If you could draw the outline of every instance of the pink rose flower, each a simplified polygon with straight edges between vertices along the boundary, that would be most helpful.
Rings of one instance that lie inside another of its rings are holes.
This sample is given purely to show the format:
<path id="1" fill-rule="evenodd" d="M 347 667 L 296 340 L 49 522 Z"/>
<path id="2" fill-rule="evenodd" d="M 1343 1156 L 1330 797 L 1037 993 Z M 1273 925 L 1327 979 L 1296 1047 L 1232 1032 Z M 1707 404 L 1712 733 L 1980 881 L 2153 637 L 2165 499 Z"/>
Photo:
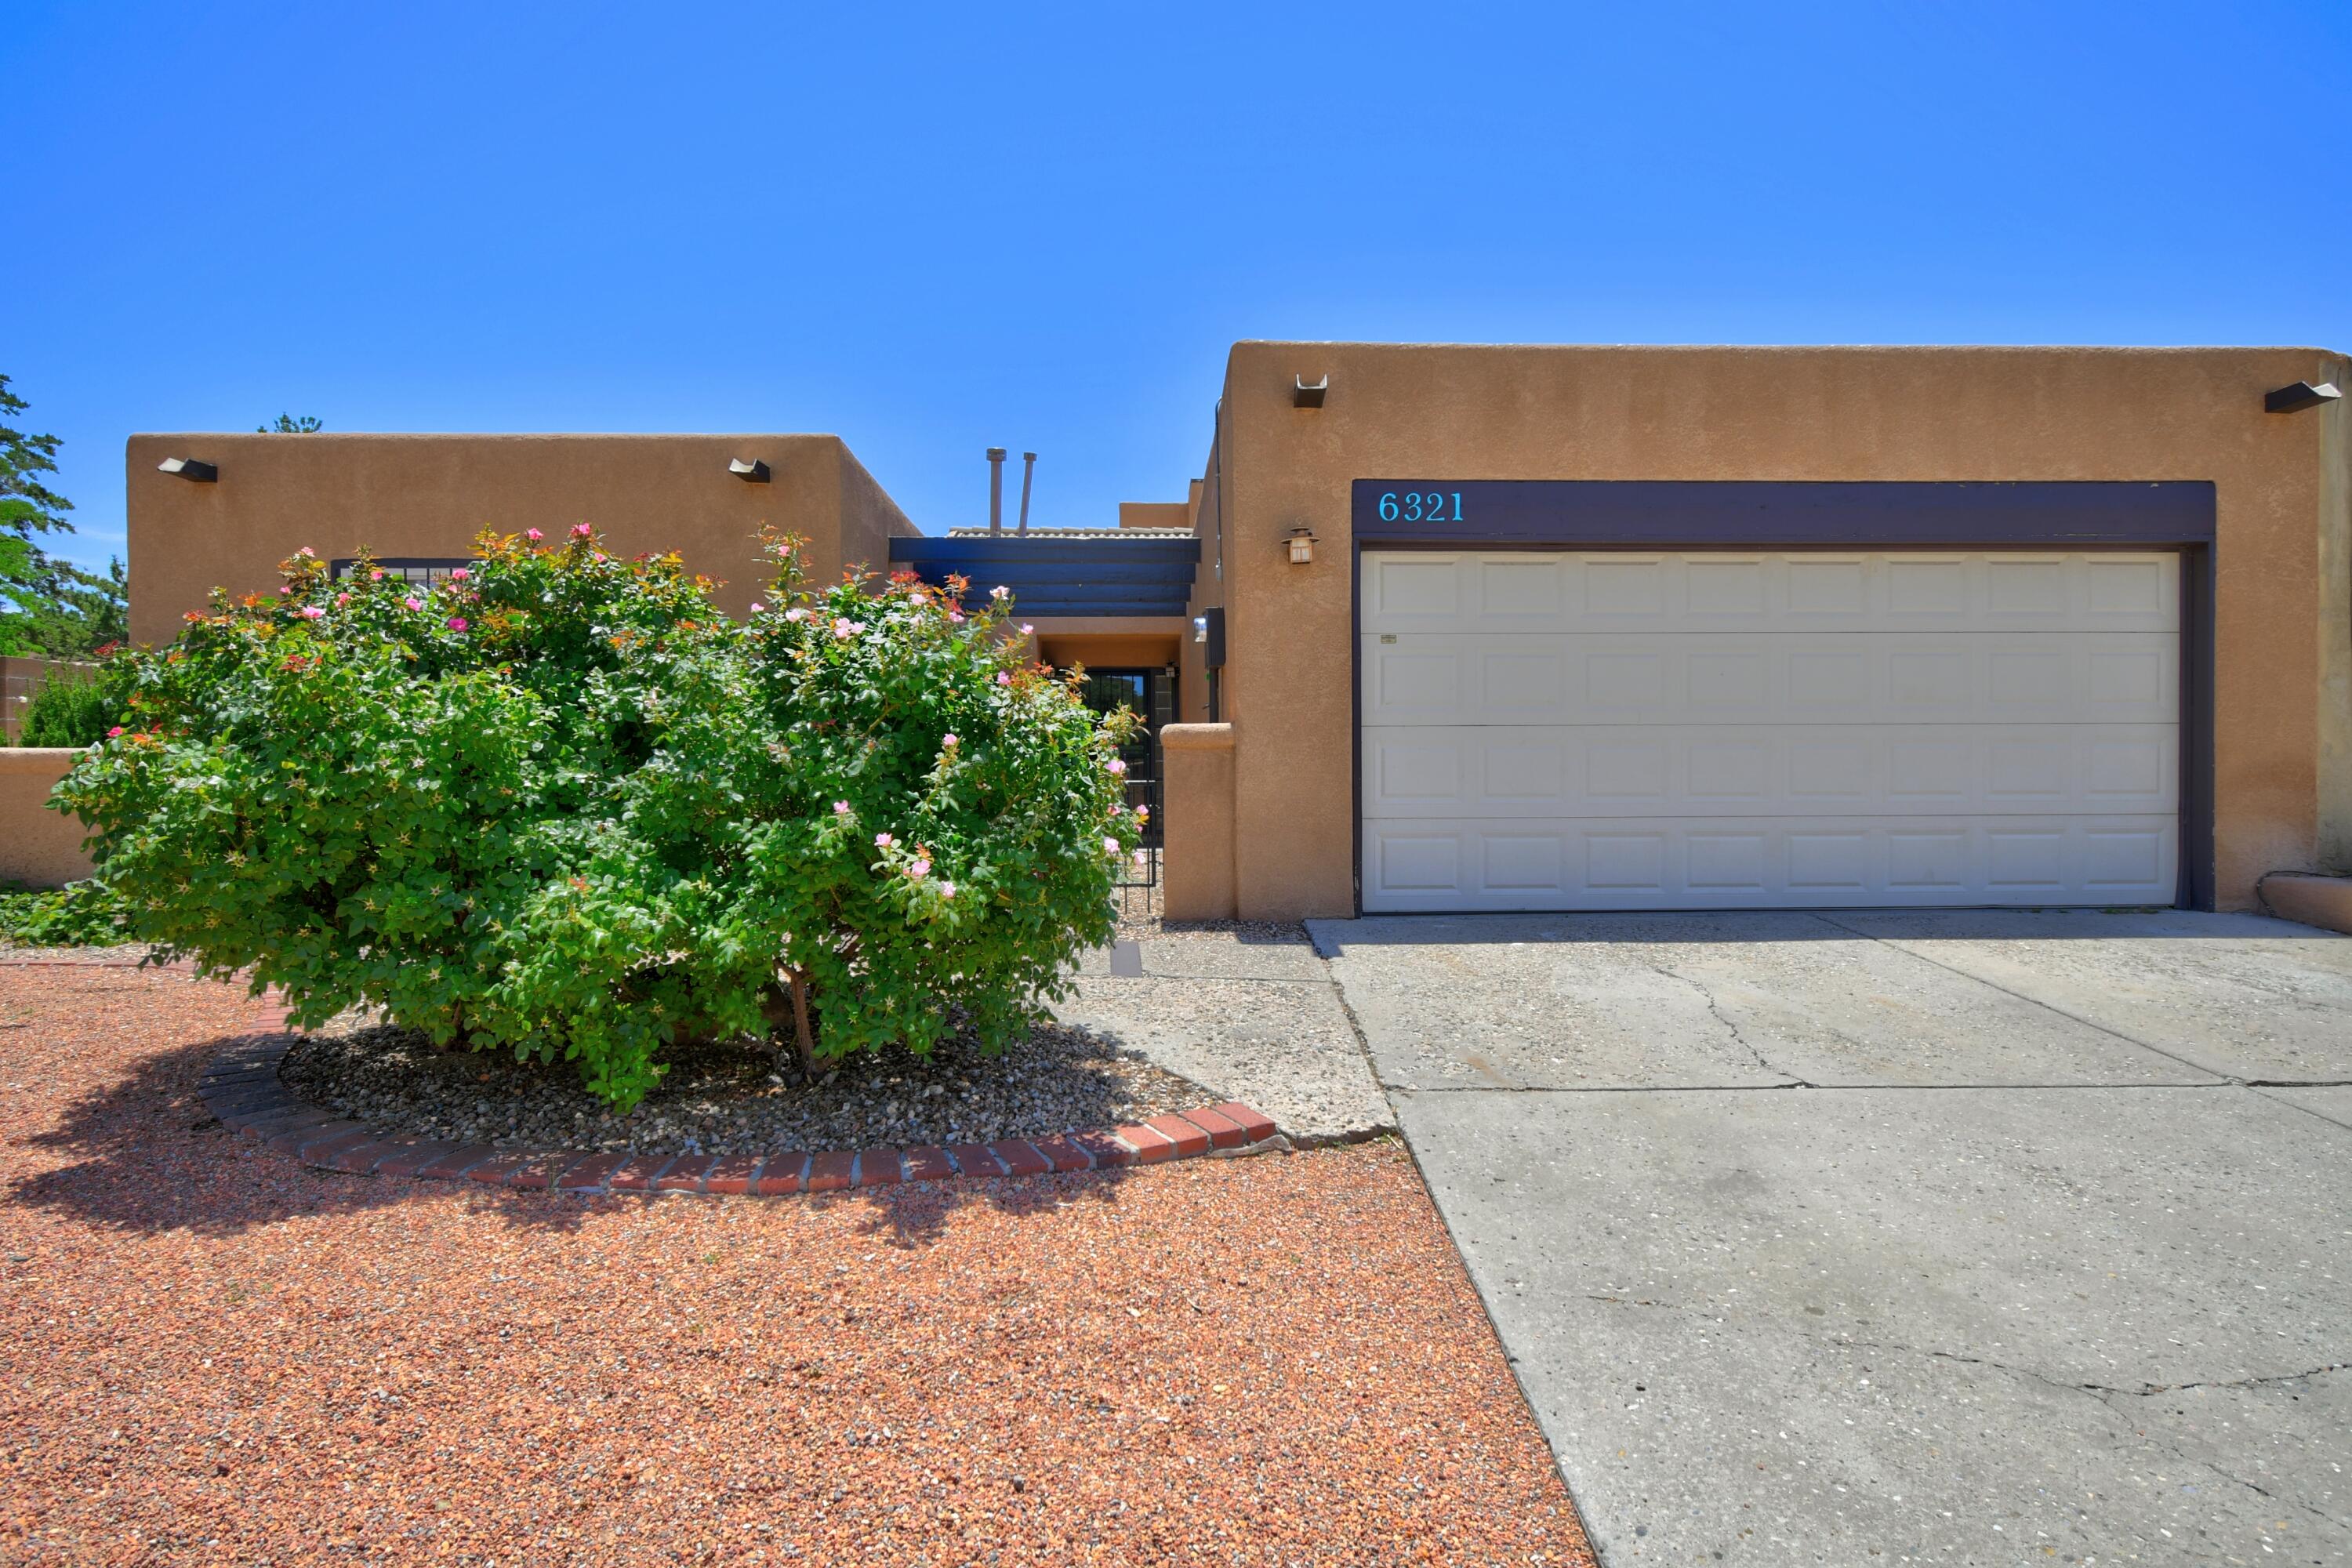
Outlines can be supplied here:
<path id="1" fill-rule="evenodd" d="M 381 581 L 384 575 L 383 571 L 379 568 L 371 570 L 370 576 L 371 581 Z"/>
<path id="2" fill-rule="evenodd" d="M 1024 622 L 1020 628 L 1021 633 L 1025 637 L 1034 634 L 1034 625 Z"/>
<path id="3" fill-rule="evenodd" d="M 347 592 L 338 594 L 334 602 L 339 605 L 347 605 L 351 603 L 352 597 L 351 594 Z"/>
<path id="4" fill-rule="evenodd" d="M 584 540 L 591 537 L 593 531 L 590 524 L 583 521 L 573 526 L 571 531 L 572 537 Z"/>
<path id="5" fill-rule="evenodd" d="M 932 863 L 927 858 L 919 858 L 910 863 L 908 869 L 910 876 L 919 879 L 927 875 Z"/>
<path id="6" fill-rule="evenodd" d="M 462 633 L 466 631 L 469 624 L 464 616 L 456 616 L 450 618 L 446 623 L 449 630 L 457 633 Z"/>
<path id="7" fill-rule="evenodd" d="M 952 900 L 956 893 L 956 885 L 951 881 L 942 881 L 940 885 L 940 895 L 945 899 Z"/>
<path id="8" fill-rule="evenodd" d="M 1138 805 L 1135 810 L 1139 822 L 1148 819 L 1150 814 L 1149 805 Z"/>
<path id="9" fill-rule="evenodd" d="M 278 592 L 281 596 L 290 595 L 292 591 L 290 584 L 281 584 L 278 590 Z"/>
<path id="10" fill-rule="evenodd" d="M 1120 845 L 1117 838 L 1109 837 L 1105 837 L 1102 841 L 1106 854 L 1116 856 L 1120 853 Z"/>
<path id="11" fill-rule="evenodd" d="M 943 748 L 954 748 L 960 743 L 959 738 L 955 733 L 950 731 L 943 735 L 941 744 Z"/>
<path id="12" fill-rule="evenodd" d="M 126 732 L 124 727 L 118 725 L 110 729 L 107 732 L 108 738 L 118 738 Z"/>
<path id="13" fill-rule="evenodd" d="M 526 538 L 534 543 L 542 541 L 544 536 L 541 531 L 535 528 L 526 530 Z"/>
<path id="14" fill-rule="evenodd" d="M 1010 590 L 1006 586 L 999 585 L 991 590 L 991 599 L 1001 601 L 1010 597 Z"/>
<path id="15" fill-rule="evenodd" d="M 959 611 L 951 610 L 947 618 L 951 625 L 961 625 L 965 619 L 964 616 Z"/>
<path id="16" fill-rule="evenodd" d="M 808 612 L 804 607 L 795 606 L 786 611 L 785 617 L 788 621 L 797 622 L 806 618 Z"/>
<path id="17" fill-rule="evenodd" d="M 469 569 L 465 567 L 458 567 L 452 570 L 448 574 L 450 580 L 454 582 L 463 582 L 468 580 L 471 574 Z"/>
<path id="18" fill-rule="evenodd" d="M 833 624 L 833 632 L 836 639 L 846 639 L 854 635 L 855 623 L 845 617 L 836 617 Z"/>
<path id="19" fill-rule="evenodd" d="M 754 602 L 750 605 L 751 614 L 757 615 L 764 613 L 766 607 L 761 603 Z"/>
<path id="20" fill-rule="evenodd" d="M 888 847 L 896 842 L 893 835 L 887 832 L 883 832 L 876 836 L 874 842 L 877 847 Z"/>
<path id="21" fill-rule="evenodd" d="M 425 606 L 425 600 L 413 595 L 404 600 L 406 608 L 412 611 L 422 610 Z"/>
<path id="22" fill-rule="evenodd" d="M 1000 686 L 1008 687 L 1013 683 L 1011 674 L 1001 671 L 995 676 L 995 682 Z"/>
<path id="23" fill-rule="evenodd" d="M 1108 771 L 1114 775 L 1122 775 L 1127 770 L 1127 765 L 1122 759 L 1114 756 L 1107 763 Z"/>
<path id="24" fill-rule="evenodd" d="M 323 617 L 325 612 L 323 608 L 316 605 L 309 605 L 303 607 L 299 613 L 302 618 L 309 620 L 314 620 Z"/>
<path id="25" fill-rule="evenodd" d="M 315 558 L 315 551 L 310 547 L 305 546 L 298 549 L 297 555 L 303 558 Z"/>
<path id="26" fill-rule="evenodd" d="M 846 816 L 850 810 L 849 803 L 845 800 L 836 800 L 832 806 L 835 816 Z"/>

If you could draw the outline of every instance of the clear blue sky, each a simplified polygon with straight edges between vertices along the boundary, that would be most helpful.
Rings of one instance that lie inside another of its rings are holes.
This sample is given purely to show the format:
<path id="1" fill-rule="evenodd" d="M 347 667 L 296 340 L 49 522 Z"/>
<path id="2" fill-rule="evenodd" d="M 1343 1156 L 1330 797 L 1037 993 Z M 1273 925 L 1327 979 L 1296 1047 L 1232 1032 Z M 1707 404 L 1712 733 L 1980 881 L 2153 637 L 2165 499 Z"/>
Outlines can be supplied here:
<path id="1" fill-rule="evenodd" d="M 0 30 L 11 143 L 12 218 L 0 260 L 0 367 L 66 444 L 61 489 L 79 503 L 81 560 L 121 549 L 122 440 L 135 429 L 245 429 L 285 409 L 343 430 L 837 431 L 927 530 L 982 518 L 986 445 L 1040 450 L 1036 521 L 1103 524 L 1119 499 L 1176 499 L 1202 465 L 1226 346 L 1239 337 L 1592 342 L 2295 342 L 2352 348 L 2351 181 L 2340 103 L 2352 70 L 2352 7 L 2339 1 L 2265 5 L 1310 5 L 887 7 L 622 4 L 13 4 Z"/>

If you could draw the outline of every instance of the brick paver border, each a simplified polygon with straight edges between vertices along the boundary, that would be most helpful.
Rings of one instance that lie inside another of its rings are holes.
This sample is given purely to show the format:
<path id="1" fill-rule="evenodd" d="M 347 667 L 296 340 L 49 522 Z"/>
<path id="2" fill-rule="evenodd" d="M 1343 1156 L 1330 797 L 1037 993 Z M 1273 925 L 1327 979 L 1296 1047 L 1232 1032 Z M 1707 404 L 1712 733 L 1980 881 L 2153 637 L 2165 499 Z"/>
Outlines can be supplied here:
<path id="1" fill-rule="evenodd" d="M 300 1100 L 282 1082 L 278 1069 L 294 1037 L 276 1033 L 232 1041 L 204 1071 L 198 1089 L 207 1110 L 230 1131 L 319 1168 L 351 1173 L 476 1182 L 497 1186 L 575 1193 L 690 1193 L 770 1197 L 961 1177 L 1001 1177 L 1106 1169 L 1256 1148 L 1277 1136 L 1276 1123 L 1252 1108 L 1234 1102 L 1152 1119 L 1144 1124 L 1035 1139 L 1006 1139 L 989 1143 L 750 1155 L 658 1154 L 464 1144 L 377 1132 Z"/>

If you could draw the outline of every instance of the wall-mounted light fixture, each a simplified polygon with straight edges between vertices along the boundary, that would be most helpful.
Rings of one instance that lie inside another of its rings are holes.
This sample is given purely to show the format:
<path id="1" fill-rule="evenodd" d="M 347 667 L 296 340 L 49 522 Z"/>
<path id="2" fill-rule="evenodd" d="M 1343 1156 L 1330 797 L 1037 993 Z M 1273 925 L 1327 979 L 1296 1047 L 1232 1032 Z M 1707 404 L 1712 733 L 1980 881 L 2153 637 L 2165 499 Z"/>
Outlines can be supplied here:
<path id="1" fill-rule="evenodd" d="M 1311 563 L 1316 537 L 1307 527 L 1298 526 L 1290 529 L 1287 542 L 1288 558 L 1292 564 Z"/>
<path id="2" fill-rule="evenodd" d="M 748 460 L 738 458 L 730 460 L 729 471 L 747 483 L 767 483 L 772 481 L 772 471 L 768 463 L 760 459 Z"/>
<path id="3" fill-rule="evenodd" d="M 1208 637 L 1208 624 L 1206 616 L 1197 616 L 1192 618 L 1193 635 L 1192 640 L 1197 645 L 1205 645 Z"/>
<path id="4" fill-rule="evenodd" d="M 2275 389 L 2265 395 L 2264 410 L 2270 413 L 2294 413 L 2336 400 L 2342 395 L 2334 383 L 2313 384 L 2299 381 L 2287 386 Z"/>
<path id="5" fill-rule="evenodd" d="M 1293 393 L 1294 406 L 1304 408 L 1319 408 L 1323 406 L 1328 388 L 1329 377 L 1327 374 L 1313 384 L 1305 383 L 1303 375 L 1296 376 Z"/>
<path id="6" fill-rule="evenodd" d="M 161 472 L 195 482 L 215 482 L 217 479 L 217 468 L 214 464 L 189 458 L 169 458 L 159 463 L 158 468 Z"/>

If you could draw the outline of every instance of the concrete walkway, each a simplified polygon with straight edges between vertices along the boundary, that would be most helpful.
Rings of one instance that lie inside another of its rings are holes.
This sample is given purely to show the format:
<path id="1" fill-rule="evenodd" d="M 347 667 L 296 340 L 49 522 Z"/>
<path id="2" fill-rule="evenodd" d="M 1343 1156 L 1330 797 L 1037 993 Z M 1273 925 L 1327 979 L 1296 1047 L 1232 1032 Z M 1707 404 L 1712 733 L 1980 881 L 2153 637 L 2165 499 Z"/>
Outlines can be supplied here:
<path id="1" fill-rule="evenodd" d="M 2352 939 L 2248 916 L 1941 911 L 1919 914 L 1395 918 L 1313 924 L 1444 1213 L 1607 1563 L 2341 1563 L 2352 1551 Z"/>

